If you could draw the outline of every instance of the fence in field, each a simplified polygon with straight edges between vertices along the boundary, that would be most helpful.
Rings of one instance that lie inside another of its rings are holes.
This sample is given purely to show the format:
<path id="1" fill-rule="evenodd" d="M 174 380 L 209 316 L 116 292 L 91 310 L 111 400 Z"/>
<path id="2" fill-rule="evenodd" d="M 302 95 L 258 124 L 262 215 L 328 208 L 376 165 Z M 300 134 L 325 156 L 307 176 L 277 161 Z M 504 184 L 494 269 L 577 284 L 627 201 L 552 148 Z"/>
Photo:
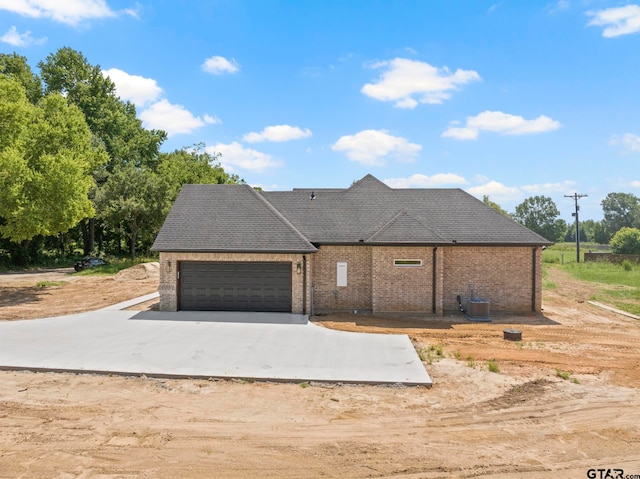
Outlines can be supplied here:
<path id="1" fill-rule="evenodd" d="M 584 253 L 584 262 L 591 262 L 600 261 L 614 263 L 618 264 L 623 262 L 625 260 L 631 262 L 640 264 L 640 255 L 625 254 L 603 253 L 594 253 L 590 252 L 588 253 Z"/>

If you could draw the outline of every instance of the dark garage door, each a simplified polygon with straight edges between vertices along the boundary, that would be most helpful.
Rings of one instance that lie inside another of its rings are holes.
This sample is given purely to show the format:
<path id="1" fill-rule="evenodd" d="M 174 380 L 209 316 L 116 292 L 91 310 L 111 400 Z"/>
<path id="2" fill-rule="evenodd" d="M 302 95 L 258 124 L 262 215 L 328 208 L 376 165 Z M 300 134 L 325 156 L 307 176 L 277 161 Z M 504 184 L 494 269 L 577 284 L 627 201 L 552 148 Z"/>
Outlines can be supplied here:
<path id="1" fill-rule="evenodd" d="M 180 268 L 180 301 L 182 310 L 229 311 L 252 311 L 291 312 L 291 276 L 292 266 L 290 262 L 182 262 Z"/>

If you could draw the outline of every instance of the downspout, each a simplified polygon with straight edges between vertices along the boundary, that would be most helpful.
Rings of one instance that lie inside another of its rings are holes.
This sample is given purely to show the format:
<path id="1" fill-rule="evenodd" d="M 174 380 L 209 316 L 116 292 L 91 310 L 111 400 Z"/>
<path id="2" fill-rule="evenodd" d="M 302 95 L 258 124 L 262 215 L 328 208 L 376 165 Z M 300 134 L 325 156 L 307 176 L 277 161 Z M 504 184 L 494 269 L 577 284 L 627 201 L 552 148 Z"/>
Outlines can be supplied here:
<path id="1" fill-rule="evenodd" d="M 536 312 L 536 288 L 537 266 L 537 247 L 533 247 L 532 252 L 532 287 L 531 302 L 532 312 Z"/>
<path id="2" fill-rule="evenodd" d="M 437 246 L 434 246 L 432 253 L 432 313 L 435 314 L 436 312 L 436 293 L 437 289 L 436 286 L 437 274 L 436 270 L 437 264 L 437 256 L 436 254 L 437 250 Z"/>
<path id="3" fill-rule="evenodd" d="M 302 290 L 303 294 L 302 303 L 303 301 L 302 308 L 303 312 L 302 310 L 303 315 L 306 314 L 307 292 L 307 260 L 306 255 L 303 255 L 303 273 Z"/>

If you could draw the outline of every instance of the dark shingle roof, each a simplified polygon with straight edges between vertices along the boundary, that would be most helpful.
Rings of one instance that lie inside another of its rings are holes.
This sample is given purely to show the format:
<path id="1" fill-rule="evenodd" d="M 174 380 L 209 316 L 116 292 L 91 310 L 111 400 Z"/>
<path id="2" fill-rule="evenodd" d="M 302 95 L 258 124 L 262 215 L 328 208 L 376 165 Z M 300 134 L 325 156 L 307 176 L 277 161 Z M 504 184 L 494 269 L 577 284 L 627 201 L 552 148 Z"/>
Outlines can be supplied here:
<path id="1" fill-rule="evenodd" d="M 372 176 L 367 175 L 347 189 L 326 191 L 314 190 L 316 199 L 310 200 L 311 189 L 282 192 L 262 192 L 266 199 L 288 219 L 311 243 L 415 243 L 434 244 L 453 243 L 464 244 L 547 245 L 552 243 L 502 214 L 460 189 L 393 189 Z"/>
<path id="2" fill-rule="evenodd" d="M 153 251 L 270 252 L 312 252 L 317 250 L 295 228 L 258 193 L 248 185 L 184 185 L 152 247 Z"/>
<path id="3" fill-rule="evenodd" d="M 368 174 L 347 189 L 299 189 L 288 191 L 258 193 L 247 185 L 185 185 L 151 249 L 158 251 L 244 251 L 267 252 L 312 252 L 316 250 L 312 244 L 338 244 L 353 243 L 376 244 L 422 244 L 435 245 L 450 244 L 487 245 L 550 245 L 549 241 L 502 214 L 460 189 L 393 189 Z"/>

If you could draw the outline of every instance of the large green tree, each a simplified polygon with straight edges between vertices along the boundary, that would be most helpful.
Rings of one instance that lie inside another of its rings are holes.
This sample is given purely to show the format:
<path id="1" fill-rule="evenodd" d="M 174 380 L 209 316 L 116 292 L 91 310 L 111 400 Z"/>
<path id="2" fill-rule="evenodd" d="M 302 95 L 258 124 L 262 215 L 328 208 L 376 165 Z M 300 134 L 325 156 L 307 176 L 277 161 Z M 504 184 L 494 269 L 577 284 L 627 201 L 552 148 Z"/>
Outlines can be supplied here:
<path id="1" fill-rule="evenodd" d="M 166 132 L 159 130 L 148 130 L 142 127 L 142 122 L 137 117 L 135 106 L 131 103 L 122 101 L 117 95 L 113 81 L 104 75 L 99 65 L 91 65 L 82 53 L 65 46 L 38 63 L 45 86 L 45 92 L 60 92 L 71 102 L 81 109 L 91 130 L 104 144 L 110 158 L 108 167 L 109 171 L 122 164 L 132 162 L 138 166 L 153 163 L 157 158 L 160 146 L 166 138 Z"/>
<path id="2" fill-rule="evenodd" d="M 168 200 L 165 190 L 165 184 L 151 169 L 130 164 L 117 167 L 115 171 L 109 174 L 107 181 L 97 189 L 95 196 L 95 203 L 98 217 L 107 225 L 114 230 L 125 233 L 129 240 L 129 251 L 131 259 L 135 259 L 138 241 L 141 232 L 146 232 L 153 236 L 158 232 L 166 213 L 168 206 Z"/>
<path id="3" fill-rule="evenodd" d="M 77 224 L 82 218 L 93 214 L 93 208 L 87 193 L 94 184 L 91 172 L 107 161 L 106 153 L 92 142 L 92 136 L 82 114 L 77 107 L 70 105 L 60 94 L 51 94 L 42 98 L 37 105 L 30 104 L 24 86 L 17 80 L 0 74 L 0 122 L 3 126 L 0 136 L 0 181 L 3 186 L 0 190 L 0 234 L 13 241 L 25 243 L 39 235 L 55 235 L 66 231 Z"/>
<path id="4" fill-rule="evenodd" d="M 97 144 L 102 144 L 110 157 L 105 166 L 106 172 L 95 171 L 95 180 L 100 184 L 111 173 L 130 163 L 139 167 L 152 165 L 157 161 L 160 146 L 167 136 L 165 132 L 160 130 L 148 130 L 142 127 L 142 123 L 137 117 L 135 106 L 129 102 L 124 102 L 117 96 L 114 82 L 104 75 L 99 65 L 91 65 L 81 53 L 68 47 L 63 47 L 38 64 L 47 93 L 56 92 L 63 94 L 69 102 L 77 106 L 82 111 Z M 95 232 L 95 222 L 93 217 L 88 217 L 82 223 L 85 255 L 94 250 Z"/>
<path id="5" fill-rule="evenodd" d="M 613 193 L 609 193 L 601 202 L 604 217 L 602 222 L 609 239 L 619 230 L 623 227 L 636 228 L 640 228 L 640 198 L 630 193 L 624 193 L 617 192 Z"/>
<path id="6" fill-rule="evenodd" d="M 517 206 L 513 218 L 531 230 L 539 234 L 548 240 L 554 242 L 561 241 L 566 233 L 567 225 L 565 221 L 558 218 L 560 213 L 555 203 L 550 197 L 542 196 L 534 196 L 526 199 Z"/>

